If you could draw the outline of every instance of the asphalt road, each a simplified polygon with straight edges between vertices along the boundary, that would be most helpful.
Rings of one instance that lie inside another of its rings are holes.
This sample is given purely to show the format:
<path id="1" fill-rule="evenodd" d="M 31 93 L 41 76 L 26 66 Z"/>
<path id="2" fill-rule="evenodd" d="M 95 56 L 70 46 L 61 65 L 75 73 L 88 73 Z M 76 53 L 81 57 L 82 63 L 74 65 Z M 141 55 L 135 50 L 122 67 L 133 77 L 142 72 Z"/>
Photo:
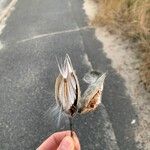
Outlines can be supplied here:
<path id="1" fill-rule="evenodd" d="M 45 138 L 54 132 L 70 128 L 67 123 L 63 122 L 61 123 L 59 128 L 57 128 L 55 123 L 56 117 L 52 120 L 44 116 L 47 110 L 53 106 L 55 102 L 54 97 L 54 89 L 55 79 L 58 74 L 58 69 L 55 57 L 63 58 L 67 52 L 70 56 L 75 69 L 81 83 L 81 89 L 83 92 L 87 85 L 82 80 L 82 78 L 87 71 L 92 68 L 104 72 L 108 71 L 108 74 L 104 88 L 103 101 L 104 106 L 100 106 L 96 111 L 82 116 L 77 116 L 74 120 L 74 129 L 77 133 L 80 139 L 81 145 L 83 150 L 115 150 L 119 149 L 124 150 L 133 150 L 137 148 L 134 139 L 134 134 L 132 125 L 131 124 L 132 119 L 135 119 L 136 115 L 130 103 L 130 98 L 126 94 L 126 89 L 124 85 L 124 81 L 111 66 L 111 60 L 108 60 L 102 49 L 102 43 L 96 40 L 94 34 L 94 30 L 89 28 L 86 22 L 86 18 L 82 9 L 82 5 L 83 1 L 79 0 L 19 0 L 16 4 L 15 9 L 8 18 L 5 29 L 3 31 L 0 39 L 3 44 L 3 48 L 0 51 L 0 150 L 32 150 L 37 148 Z"/>

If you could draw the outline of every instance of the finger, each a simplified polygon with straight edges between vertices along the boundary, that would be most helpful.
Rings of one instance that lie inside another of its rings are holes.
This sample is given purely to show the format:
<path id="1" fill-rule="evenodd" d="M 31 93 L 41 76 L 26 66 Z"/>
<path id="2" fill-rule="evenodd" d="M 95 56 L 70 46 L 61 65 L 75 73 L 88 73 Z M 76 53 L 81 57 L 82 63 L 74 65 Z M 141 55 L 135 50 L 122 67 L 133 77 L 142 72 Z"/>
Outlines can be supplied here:
<path id="1" fill-rule="evenodd" d="M 73 139 L 69 136 L 66 136 L 61 142 L 57 150 L 74 150 L 74 143 Z"/>
<path id="2" fill-rule="evenodd" d="M 70 131 L 63 131 L 61 132 L 57 132 L 52 135 L 47 139 L 39 146 L 37 150 L 46 150 L 53 149 L 57 149 L 60 144 L 60 143 L 65 136 L 70 136 Z"/>
<path id="3" fill-rule="evenodd" d="M 75 132 L 73 132 L 73 137 L 75 148 L 75 150 L 81 150 L 80 143 L 78 138 Z"/>

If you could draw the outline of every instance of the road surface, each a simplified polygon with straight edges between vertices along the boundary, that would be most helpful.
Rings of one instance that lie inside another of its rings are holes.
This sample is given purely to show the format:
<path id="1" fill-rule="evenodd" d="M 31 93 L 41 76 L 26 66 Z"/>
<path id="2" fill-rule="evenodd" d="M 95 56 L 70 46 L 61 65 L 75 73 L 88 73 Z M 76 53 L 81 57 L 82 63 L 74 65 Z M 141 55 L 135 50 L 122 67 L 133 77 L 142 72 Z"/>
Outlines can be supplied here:
<path id="1" fill-rule="evenodd" d="M 58 69 L 55 57 L 64 58 L 65 54 L 68 53 L 72 60 L 73 65 L 79 78 L 82 92 L 86 89 L 86 85 L 82 80 L 83 75 L 92 68 L 104 72 L 108 71 L 108 74 L 104 88 L 103 101 L 104 105 L 100 106 L 95 112 L 81 116 L 77 116 L 74 120 L 74 129 L 77 133 L 80 139 L 81 145 L 83 150 L 128 150 L 126 149 L 132 150 L 136 149 L 134 138 L 134 134 L 130 123 L 136 115 L 130 103 L 130 98 L 126 94 L 125 84 L 123 80 L 111 66 L 111 60 L 109 60 L 103 52 L 102 45 L 96 38 L 94 34 L 94 30 L 88 27 L 86 17 L 82 8 L 83 1 L 79 0 L 19 0 L 15 6 L 15 10 L 11 12 L 1 35 L 1 40 L 3 47 L 0 51 L 0 136 L 0 150 L 32 150 L 37 148 L 43 140 L 56 131 L 67 129 L 69 128 L 67 123 L 62 122 L 59 128 L 57 128 L 55 123 L 47 117 L 43 117 L 46 111 L 53 106 L 55 102 L 54 95 L 54 89 L 55 79 L 58 74 Z"/>

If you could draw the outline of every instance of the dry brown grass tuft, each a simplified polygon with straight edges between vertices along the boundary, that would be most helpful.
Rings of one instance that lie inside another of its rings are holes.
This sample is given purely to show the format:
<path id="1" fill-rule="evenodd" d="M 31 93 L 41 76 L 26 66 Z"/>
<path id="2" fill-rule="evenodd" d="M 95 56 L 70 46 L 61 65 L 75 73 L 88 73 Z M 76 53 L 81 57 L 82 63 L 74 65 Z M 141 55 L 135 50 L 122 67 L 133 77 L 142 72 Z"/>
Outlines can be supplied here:
<path id="1" fill-rule="evenodd" d="M 144 84 L 146 89 L 150 92 L 150 0 L 84 0 L 87 1 L 93 1 L 95 4 L 97 9 L 94 17 L 90 18 L 90 24 L 95 27 L 100 26 L 107 26 L 110 32 L 116 33 L 122 35 L 127 38 L 131 40 L 137 47 L 136 47 L 138 51 L 138 55 L 141 60 L 141 64 L 139 69 L 141 80 Z"/>

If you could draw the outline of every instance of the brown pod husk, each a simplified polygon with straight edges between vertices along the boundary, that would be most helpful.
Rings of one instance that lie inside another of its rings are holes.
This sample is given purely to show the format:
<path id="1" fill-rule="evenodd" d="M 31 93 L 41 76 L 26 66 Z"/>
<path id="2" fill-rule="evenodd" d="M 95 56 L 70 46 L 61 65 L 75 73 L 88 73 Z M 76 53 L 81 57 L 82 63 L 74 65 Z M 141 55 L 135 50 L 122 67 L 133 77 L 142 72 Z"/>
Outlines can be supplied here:
<path id="1" fill-rule="evenodd" d="M 55 88 L 55 97 L 57 104 L 58 105 L 59 105 L 63 112 L 70 116 L 74 116 L 76 114 L 77 110 L 77 103 L 80 98 L 80 88 L 79 84 L 78 79 L 73 68 L 70 58 L 68 54 L 67 53 L 63 65 L 58 63 L 58 65 L 60 73 L 56 79 Z"/>
<path id="2" fill-rule="evenodd" d="M 106 73 L 105 73 L 102 75 L 100 75 L 100 73 L 93 71 L 92 71 L 90 76 L 90 73 L 87 77 L 87 74 L 84 79 L 88 84 L 89 82 L 89 85 L 87 89 L 84 93 L 82 97 L 78 103 L 78 112 L 82 114 L 82 113 L 86 113 L 94 110 L 100 105 L 102 97 L 102 94 L 104 82 L 106 75 Z"/>

